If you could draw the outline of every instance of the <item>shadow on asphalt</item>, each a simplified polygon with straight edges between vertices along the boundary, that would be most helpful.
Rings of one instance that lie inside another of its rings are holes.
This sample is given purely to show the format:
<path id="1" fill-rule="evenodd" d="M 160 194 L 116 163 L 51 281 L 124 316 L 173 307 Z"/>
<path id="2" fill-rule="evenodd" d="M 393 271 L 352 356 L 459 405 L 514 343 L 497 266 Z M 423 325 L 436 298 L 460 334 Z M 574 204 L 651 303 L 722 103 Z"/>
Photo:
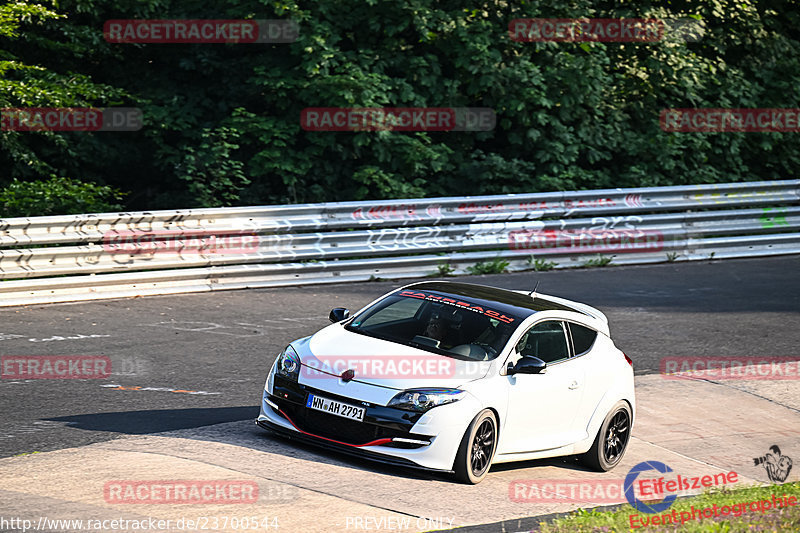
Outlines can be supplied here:
<path id="1" fill-rule="evenodd" d="M 235 407 L 147 410 L 75 415 L 45 419 L 65 423 L 71 428 L 89 431 L 98 431 L 131 435 L 164 434 L 169 436 L 235 445 L 293 458 L 411 479 L 458 483 L 452 476 L 445 473 L 430 472 L 381 463 L 277 435 L 257 427 L 253 422 L 260 409 L 256 406 Z M 489 473 L 536 467 L 552 466 L 574 470 L 587 470 L 576 459 L 567 457 L 494 465 Z"/>
<path id="2" fill-rule="evenodd" d="M 386 464 L 317 446 L 303 441 L 299 441 L 275 434 L 257 427 L 252 427 L 252 435 L 268 446 L 258 446 L 258 442 L 248 443 L 220 440 L 218 441 L 247 446 L 254 448 L 295 458 L 306 459 L 328 464 L 335 464 L 368 471 L 412 479 L 421 479 L 459 484 L 453 475 L 442 473 L 419 470 L 407 467 Z M 591 472 L 592 470 L 581 464 L 576 457 L 558 457 L 554 458 L 541 459 L 498 464 L 492 466 L 488 474 L 510 471 L 549 466 L 573 470 Z"/>
<path id="3" fill-rule="evenodd" d="M 458 484 L 451 474 L 419 470 L 409 467 L 388 464 L 355 455 L 275 434 L 252 423 L 254 418 L 244 422 L 240 421 L 230 424 L 205 427 L 163 436 L 184 438 L 232 445 L 306 461 L 405 478 Z M 500 472 L 550 466 L 572 470 L 590 471 L 573 457 L 559 457 L 493 465 L 489 475 Z"/>
<path id="4" fill-rule="evenodd" d="M 258 414 L 259 406 L 243 406 L 241 407 L 204 408 L 150 410 L 87 414 L 52 418 L 46 420 L 68 423 L 69 427 L 92 431 L 102 431 L 136 435 L 158 433 L 193 428 L 243 420 L 253 420 Z"/>

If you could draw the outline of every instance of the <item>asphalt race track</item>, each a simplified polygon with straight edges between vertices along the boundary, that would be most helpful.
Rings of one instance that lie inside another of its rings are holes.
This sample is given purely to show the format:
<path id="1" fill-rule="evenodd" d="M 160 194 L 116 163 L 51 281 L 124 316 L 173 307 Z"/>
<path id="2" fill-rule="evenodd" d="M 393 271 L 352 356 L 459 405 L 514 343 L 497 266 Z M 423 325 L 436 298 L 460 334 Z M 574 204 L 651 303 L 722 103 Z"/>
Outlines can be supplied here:
<path id="1" fill-rule="evenodd" d="M 111 378 L 91 380 L 1 380 L 0 387 L 3 415 L 0 421 L 0 457 L 81 447 L 136 435 L 146 448 L 148 435 L 174 431 L 214 433 L 215 429 L 199 427 L 242 422 L 212 439 L 236 447 L 239 441 L 251 451 L 263 447 L 290 458 L 294 454 L 327 464 L 339 464 L 340 456 L 274 439 L 252 426 L 267 370 L 285 344 L 325 326 L 330 308 L 342 306 L 355 310 L 404 282 L 381 281 L 368 283 L 237 291 L 0 309 L 0 355 L 101 355 L 111 358 Z M 632 358 L 637 376 L 659 373 L 659 359 L 669 356 L 800 356 L 800 256 L 782 258 L 735 260 L 465 277 L 457 280 L 530 291 L 539 279 L 539 292 L 561 296 L 594 305 L 607 314 L 615 343 Z M 413 473 L 347 460 L 362 476 L 377 472 L 384 481 L 416 479 Z M 467 487 L 451 485 L 459 494 Z"/>

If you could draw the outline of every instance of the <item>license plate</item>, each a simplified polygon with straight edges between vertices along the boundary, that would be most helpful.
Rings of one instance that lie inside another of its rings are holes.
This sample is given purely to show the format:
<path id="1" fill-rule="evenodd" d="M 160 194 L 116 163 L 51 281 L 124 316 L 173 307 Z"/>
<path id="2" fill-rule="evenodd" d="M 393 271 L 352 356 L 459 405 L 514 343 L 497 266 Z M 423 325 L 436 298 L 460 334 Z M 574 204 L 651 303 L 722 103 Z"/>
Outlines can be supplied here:
<path id="1" fill-rule="evenodd" d="M 309 394 L 305 407 L 350 419 L 359 421 L 363 421 L 366 408 L 354 406 L 334 400 Z"/>

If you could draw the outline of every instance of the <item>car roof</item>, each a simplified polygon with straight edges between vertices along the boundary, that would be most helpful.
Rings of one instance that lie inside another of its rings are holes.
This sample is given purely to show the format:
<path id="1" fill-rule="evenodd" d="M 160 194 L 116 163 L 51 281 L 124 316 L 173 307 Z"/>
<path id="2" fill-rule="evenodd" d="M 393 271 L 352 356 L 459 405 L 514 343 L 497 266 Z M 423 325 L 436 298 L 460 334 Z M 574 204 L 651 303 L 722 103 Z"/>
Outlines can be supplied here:
<path id="1" fill-rule="evenodd" d="M 525 294 L 511 290 L 475 284 L 456 282 L 430 281 L 406 286 L 418 290 L 428 290 L 468 298 L 478 303 L 492 305 L 500 311 L 522 317 L 527 317 L 537 312 L 557 310 L 575 312 L 587 314 L 582 310 L 552 301 L 537 294 L 535 299 Z"/>

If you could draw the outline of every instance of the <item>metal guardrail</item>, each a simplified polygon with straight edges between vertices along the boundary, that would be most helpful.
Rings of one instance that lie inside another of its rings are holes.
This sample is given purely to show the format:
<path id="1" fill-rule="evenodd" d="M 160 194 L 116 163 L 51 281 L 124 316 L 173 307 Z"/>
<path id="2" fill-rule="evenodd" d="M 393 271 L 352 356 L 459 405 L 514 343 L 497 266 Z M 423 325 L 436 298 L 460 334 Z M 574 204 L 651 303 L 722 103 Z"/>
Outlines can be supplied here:
<path id="1" fill-rule="evenodd" d="M 601 254 L 616 264 L 627 264 L 800 253 L 800 180 L 781 181 L 492 196 L 314 204 L 299 205 L 38 217 L 0 220 L 0 306 L 228 289 L 435 275 L 451 268 L 458 274 L 477 262 L 503 259 L 511 270 L 579 266 Z M 232 246 L 218 246 L 226 239 L 237 242 Z"/>

